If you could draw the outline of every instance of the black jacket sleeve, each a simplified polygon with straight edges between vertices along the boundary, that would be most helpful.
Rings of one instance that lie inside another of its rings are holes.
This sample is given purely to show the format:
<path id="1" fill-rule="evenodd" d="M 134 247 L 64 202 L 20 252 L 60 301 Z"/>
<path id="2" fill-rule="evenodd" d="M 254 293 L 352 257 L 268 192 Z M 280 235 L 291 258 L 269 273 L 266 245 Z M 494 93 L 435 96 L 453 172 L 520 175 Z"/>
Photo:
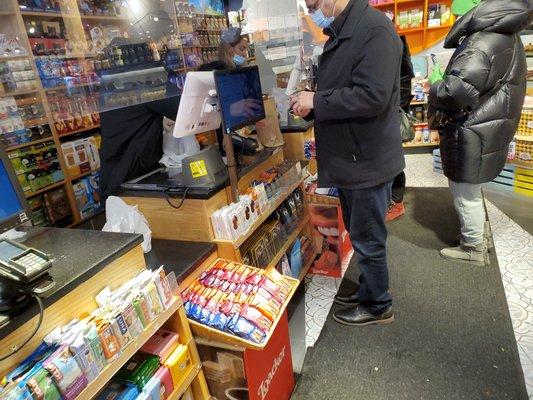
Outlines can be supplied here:
<path id="1" fill-rule="evenodd" d="M 474 108 L 478 105 L 480 93 L 483 93 L 491 68 L 491 60 L 483 51 L 472 48 L 464 50 L 454 61 L 448 69 L 445 79 L 436 83 L 431 86 L 429 94 L 429 102 L 432 108 L 451 111 L 457 111 L 468 108 Z"/>
<path id="2" fill-rule="evenodd" d="M 365 54 L 354 56 L 354 66 L 352 70 L 352 84 L 348 87 L 318 91 L 315 96 L 314 101 L 315 119 L 320 122 L 332 120 L 340 120 L 361 117 L 368 118 L 375 117 L 384 112 L 391 100 L 393 89 L 400 72 L 401 52 L 398 41 L 383 27 L 376 27 L 368 32 L 363 48 Z"/>

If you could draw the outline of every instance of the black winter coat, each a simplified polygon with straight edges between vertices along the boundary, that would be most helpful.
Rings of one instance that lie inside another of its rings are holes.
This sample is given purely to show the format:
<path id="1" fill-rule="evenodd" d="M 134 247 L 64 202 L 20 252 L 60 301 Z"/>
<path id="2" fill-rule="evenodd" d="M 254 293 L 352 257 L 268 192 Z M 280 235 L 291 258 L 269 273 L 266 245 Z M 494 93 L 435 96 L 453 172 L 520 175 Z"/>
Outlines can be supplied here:
<path id="1" fill-rule="evenodd" d="M 517 128 L 525 96 L 527 67 L 523 45 L 517 34 L 527 25 L 528 19 L 527 3 L 521 0 L 485 0 L 457 21 L 445 40 L 445 48 L 457 48 L 446 69 L 446 78 L 431 87 L 429 97 L 430 113 L 434 113 L 437 108 L 455 116 L 453 123 L 447 124 L 441 131 L 441 156 L 445 175 L 453 181 L 477 184 L 493 180 L 502 170 L 506 161 L 509 145 Z M 482 96 L 490 92 L 509 69 L 515 51 L 516 53 L 509 78 L 497 92 L 487 98 Z"/>
<path id="2" fill-rule="evenodd" d="M 318 175 L 319 186 L 358 189 L 373 187 L 393 179 L 405 166 L 399 120 L 400 82 L 400 67 L 402 56 L 402 44 L 390 20 L 381 12 L 368 5 L 367 0 L 351 0 L 344 11 L 336 18 L 330 28 L 324 31 L 329 37 L 319 58 L 317 88 L 314 100 L 315 134 L 317 149 Z"/>

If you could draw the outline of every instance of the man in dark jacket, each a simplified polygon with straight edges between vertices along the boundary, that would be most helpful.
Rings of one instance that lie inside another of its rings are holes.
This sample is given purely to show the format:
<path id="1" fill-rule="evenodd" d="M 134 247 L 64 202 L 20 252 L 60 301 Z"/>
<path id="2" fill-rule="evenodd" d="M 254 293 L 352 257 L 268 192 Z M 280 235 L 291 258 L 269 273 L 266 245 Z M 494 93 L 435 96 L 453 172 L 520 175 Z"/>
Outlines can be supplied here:
<path id="1" fill-rule="evenodd" d="M 527 1 L 523 0 L 485 0 L 458 20 L 445 40 L 445 48 L 456 48 L 445 73 L 445 79 L 431 86 L 429 98 L 430 108 L 430 119 L 436 112 L 451 116 L 451 120 L 440 129 L 441 138 L 440 147 L 444 173 L 448 178 L 456 210 L 459 215 L 462 237 L 460 246 L 441 250 L 441 255 L 448 259 L 465 261 L 483 265 L 487 261 L 484 239 L 485 216 L 481 188 L 481 184 L 493 180 L 502 170 L 506 161 L 509 145 L 517 129 L 526 89 L 526 63 L 523 45 L 517 34 L 527 25 L 528 19 Z"/>
<path id="2" fill-rule="evenodd" d="M 319 187 L 338 187 L 345 223 L 349 231 L 361 272 L 358 291 L 345 296 L 337 294 L 335 302 L 353 307 L 335 313 L 334 318 L 341 323 L 351 325 L 386 324 L 393 321 L 392 301 L 389 291 L 389 281 L 386 253 L 387 230 L 385 224 L 385 216 L 391 196 L 392 181 L 405 167 L 401 141 L 399 114 L 400 91 L 399 87 L 402 44 L 390 20 L 382 13 L 369 6 L 367 0 L 307 0 L 306 4 L 314 20 L 329 38 L 319 59 L 317 92 L 302 92 L 291 97 L 293 111 L 300 116 L 308 117 L 313 113 L 315 120 Z"/>

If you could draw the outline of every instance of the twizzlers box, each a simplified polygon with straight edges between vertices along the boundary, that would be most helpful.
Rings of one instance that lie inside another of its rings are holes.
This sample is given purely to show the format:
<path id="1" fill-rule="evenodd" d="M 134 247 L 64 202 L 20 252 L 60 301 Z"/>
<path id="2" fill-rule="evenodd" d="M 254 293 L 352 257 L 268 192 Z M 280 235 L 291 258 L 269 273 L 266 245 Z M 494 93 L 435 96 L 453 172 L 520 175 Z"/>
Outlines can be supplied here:
<path id="1" fill-rule="evenodd" d="M 214 346 L 212 342 L 203 343 L 201 338 L 196 338 L 204 372 L 208 383 L 211 395 L 220 400 L 239 400 L 243 399 L 258 400 L 288 400 L 294 388 L 294 380 L 287 313 L 285 311 L 266 347 L 262 350 L 256 350 L 246 349 L 242 351 L 233 350 L 222 344 Z"/>

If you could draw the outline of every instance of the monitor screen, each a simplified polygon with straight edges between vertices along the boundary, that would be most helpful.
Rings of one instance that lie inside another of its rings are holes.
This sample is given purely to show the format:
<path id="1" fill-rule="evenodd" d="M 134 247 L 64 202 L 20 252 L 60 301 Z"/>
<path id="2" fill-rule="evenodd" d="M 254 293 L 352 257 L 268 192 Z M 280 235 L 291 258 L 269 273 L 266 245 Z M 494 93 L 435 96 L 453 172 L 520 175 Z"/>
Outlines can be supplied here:
<path id="1" fill-rule="evenodd" d="M 23 195 L 20 190 L 14 186 L 12 179 L 16 179 L 13 173 L 7 168 L 12 168 L 9 161 L 5 155 L 0 156 L 0 186 L 2 193 L 0 197 L 0 233 L 28 220 L 26 213 L 25 202 L 22 198 Z"/>
<path id="2" fill-rule="evenodd" d="M 232 131 L 254 123 L 265 118 L 265 111 L 262 96 L 262 90 L 258 68 L 256 66 L 239 69 L 224 71 L 215 71 L 215 82 L 223 121 L 225 129 Z"/>

